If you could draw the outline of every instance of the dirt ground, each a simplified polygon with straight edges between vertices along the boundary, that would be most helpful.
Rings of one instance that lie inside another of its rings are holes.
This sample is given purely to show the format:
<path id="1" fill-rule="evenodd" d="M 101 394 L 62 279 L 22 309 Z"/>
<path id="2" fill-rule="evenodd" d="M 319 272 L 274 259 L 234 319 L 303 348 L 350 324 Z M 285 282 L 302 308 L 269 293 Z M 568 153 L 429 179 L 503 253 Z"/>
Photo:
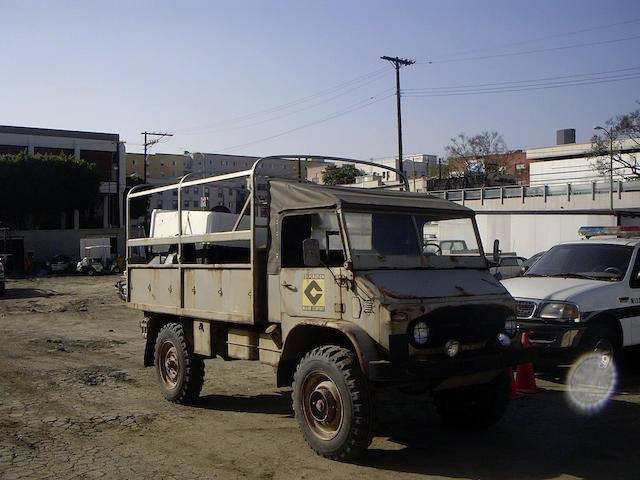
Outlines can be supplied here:
<path id="1" fill-rule="evenodd" d="M 606 478 L 639 478 L 640 466 L 637 442 L 640 431 L 640 369 L 633 357 L 622 369 L 617 393 L 601 413 L 589 416 L 573 410 L 566 399 L 563 382 L 551 377 L 537 382 L 548 390 L 512 402 L 504 420 L 488 431 L 471 434 L 450 429 L 439 419 L 427 397 L 405 395 L 392 390 L 378 393 L 379 430 L 369 450 L 354 463 L 339 463 L 323 459 L 307 447 L 293 417 L 289 390 L 276 390 L 273 368 L 255 362 L 207 360 L 205 384 L 200 401 L 194 406 L 176 406 L 164 400 L 156 387 L 155 370 L 142 367 L 143 340 L 138 325 L 142 313 L 126 308 L 113 287 L 116 277 L 60 276 L 8 281 L 6 296 L 0 299 L 0 350 L 4 374 L 0 375 L 0 479 L 35 478 L 197 479 L 218 478 L 306 479 L 451 478 L 495 479 Z"/>

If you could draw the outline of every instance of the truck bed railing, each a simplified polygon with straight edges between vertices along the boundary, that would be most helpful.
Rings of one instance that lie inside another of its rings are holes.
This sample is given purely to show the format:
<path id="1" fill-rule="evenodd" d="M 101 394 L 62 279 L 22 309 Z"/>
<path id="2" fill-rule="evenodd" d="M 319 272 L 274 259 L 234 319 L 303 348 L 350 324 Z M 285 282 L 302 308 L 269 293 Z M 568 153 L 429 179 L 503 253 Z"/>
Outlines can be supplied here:
<path id="1" fill-rule="evenodd" d="M 183 261 L 184 244 L 227 242 L 249 242 L 249 264 L 243 264 L 244 268 L 251 269 L 253 310 L 253 322 L 259 317 L 258 308 L 258 298 L 262 287 L 257 274 L 259 266 L 258 254 L 256 250 L 256 230 L 261 229 L 268 229 L 268 221 L 261 224 L 257 222 L 257 207 L 265 205 L 257 196 L 256 180 L 258 176 L 263 176 L 258 171 L 263 162 L 278 160 L 299 161 L 305 160 L 326 161 L 366 165 L 387 170 L 396 173 L 408 192 L 409 182 L 404 174 L 394 168 L 368 161 L 329 156 L 311 155 L 279 155 L 260 158 L 254 162 L 251 169 L 198 179 L 188 180 L 192 173 L 184 176 L 175 184 L 152 187 L 148 184 L 138 185 L 128 191 L 126 206 L 126 241 L 127 271 L 130 277 L 131 269 L 142 269 L 152 266 L 147 264 L 131 263 L 132 249 L 138 247 L 149 247 L 163 245 L 177 245 L 177 263 L 169 266 L 179 270 L 179 304 L 176 311 L 180 314 L 194 314 L 184 309 L 184 271 L 197 265 L 192 262 L 187 263 Z M 182 190 L 191 187 L 236 179 L 248 176 L 248 197 L 231 230 L 225 231 L 191 234 L 183 234 L 183 213 Z M 131 200 L 145 197 L 177 189 L 177 235 L 158 237 L 131 238 Z M 243 217 L 249 215 L 249 229 L 239 230 Z M 143 305 L 137 308 L 154 310 L 152 305 Z M 127 301 L 130 301 L 132 288 L 128 288 Z"/>

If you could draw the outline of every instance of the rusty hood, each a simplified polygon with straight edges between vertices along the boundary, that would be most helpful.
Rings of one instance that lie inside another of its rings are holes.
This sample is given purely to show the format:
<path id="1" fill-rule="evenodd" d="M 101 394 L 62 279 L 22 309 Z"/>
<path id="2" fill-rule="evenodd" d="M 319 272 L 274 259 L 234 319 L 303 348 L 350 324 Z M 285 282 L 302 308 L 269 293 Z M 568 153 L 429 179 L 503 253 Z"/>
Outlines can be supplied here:
<path id="1" fill-rule="evenodd" d="M 462 297 L 496 295 L 506 295 L 507 291 L 502 284 L 486 271 L 470 269 L 451 269 L 449 270 L 396 270 L 370 271 L 362 274 L 361 278 L 365 280 L 369 287 L 378 290 L 381 296 L 394 299 L 425 299 L 449 297 Z"/>

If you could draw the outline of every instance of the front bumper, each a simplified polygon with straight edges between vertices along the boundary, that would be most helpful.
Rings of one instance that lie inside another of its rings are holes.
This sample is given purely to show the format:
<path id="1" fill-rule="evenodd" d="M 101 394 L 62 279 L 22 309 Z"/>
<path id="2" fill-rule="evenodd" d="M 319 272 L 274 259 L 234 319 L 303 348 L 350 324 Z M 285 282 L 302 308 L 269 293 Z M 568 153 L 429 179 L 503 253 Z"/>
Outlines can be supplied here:
<path id="1" fill-rule="evenodd" d="M 540 320 L 531 320 L 517 319 L 518 330 L 522 334 L 526 332 L 532 347 L 536 350 L 538 358 L 545 358 L 570 359 L 578 353 L 582 336 L 587 326 L 585 323 L 576 323 L 570 324 L 557 322 L 551 323 L 544 323 Z"/>
<path id="2" fill-rule="evenodd" d="M 535 350 L 519 347 L 515 347 L 499 352 L 465 356 L 466 357 L 428 360 L 415 360 L 409 359 L 402 361 L 382 360 L 369 362 L 369 378 L 373 381 L 426 381 L 431 380 L 436 381 L 456 377 L 467 376 L 484 372 L 497 371 L 532 361 L 535 355 Z"/>

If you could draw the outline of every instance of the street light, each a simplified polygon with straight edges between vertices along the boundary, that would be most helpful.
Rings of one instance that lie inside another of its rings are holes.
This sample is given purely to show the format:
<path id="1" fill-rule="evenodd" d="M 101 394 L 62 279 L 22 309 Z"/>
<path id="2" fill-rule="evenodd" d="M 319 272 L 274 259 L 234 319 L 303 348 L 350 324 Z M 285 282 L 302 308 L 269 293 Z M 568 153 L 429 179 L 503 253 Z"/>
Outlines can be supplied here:
<path id="1" fill-rule="evenodd" d="M 613 212 L 614 209 L 613 204 L 613 174 L 612 176 L 613 168 L 613 129 L 609 130 L 601 126 L 595 126 L 593 130 L 601 130 L 605 132 L 608 136 L 610 141 L 610 147 L 609 151 L 610 157 L 610 170 L 609 174 L 610 186 L 610 208 Z"/>

